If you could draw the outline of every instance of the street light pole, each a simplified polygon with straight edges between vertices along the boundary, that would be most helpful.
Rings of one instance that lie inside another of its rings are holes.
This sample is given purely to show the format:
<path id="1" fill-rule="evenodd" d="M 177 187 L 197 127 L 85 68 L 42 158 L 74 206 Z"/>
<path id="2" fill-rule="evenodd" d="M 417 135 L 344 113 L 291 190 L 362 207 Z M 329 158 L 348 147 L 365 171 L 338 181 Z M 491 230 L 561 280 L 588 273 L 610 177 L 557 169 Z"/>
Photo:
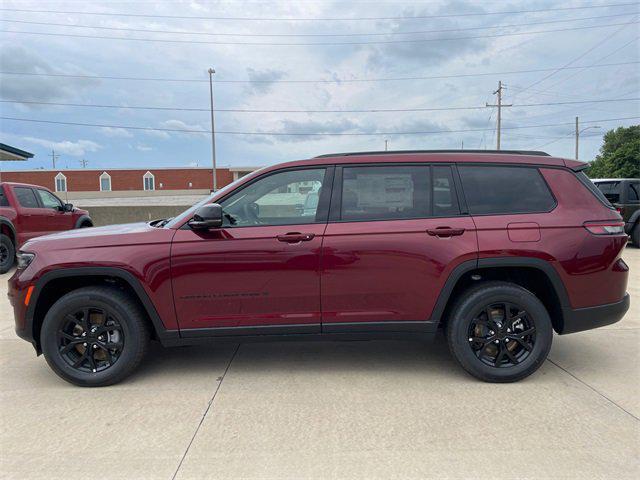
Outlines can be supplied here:
<path id="1" fill-rule="evenodd" d="M 581 133 L 587 130 L 592 128 L 595 129 L 600 129 L 601 127 L 596 125 L 583 128 L 581 131 L 579 128 L 579 117 L 575 117 L 575 160 L 579 160 L 579 137 Z"/>
<path id="2" fill-rule="evenodd" d="M 212 169 L 213 183 L 213 192 L 217 191 L 216 151 L 215 144 L 214 112 L 213 105 L 213 94 L 212 77 L 215 72 L 214 68 L 209 68 L 208 71 L 209 75 L 210 91 L 210 103 L 211 125 L 211 133 L 212 155 L 212 163 L 213 171 Z"/>

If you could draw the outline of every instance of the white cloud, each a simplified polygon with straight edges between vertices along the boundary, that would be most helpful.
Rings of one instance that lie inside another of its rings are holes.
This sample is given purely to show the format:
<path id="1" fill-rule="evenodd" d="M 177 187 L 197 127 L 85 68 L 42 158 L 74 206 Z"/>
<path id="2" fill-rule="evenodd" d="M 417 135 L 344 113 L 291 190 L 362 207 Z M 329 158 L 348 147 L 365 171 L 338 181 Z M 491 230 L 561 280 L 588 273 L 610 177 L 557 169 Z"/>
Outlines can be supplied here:
<path id="1" fill-rule="evenodd" d="M 139 151 L 146 152 L 154 150 L 153 147 L 143 144 L 138 144 L 134 147 Z"/>
<path id="2" fill-rule="evenodd" d="M 129 138 L 133 137 L 133 134 L 127 130 L 122 128 L 106 127 L 102 127 L 100 130 L 105 136 L 110 137 Z"/>
<path id="3" fill-rule="evenodd" d="M 162 128 L 181 130 L 187 131 L 183 134 L 191 135 L 204 135 L 207 133 L 205 128 L 198 124 L 189 124 L 177 119 L 173 119 L 162 122 Z M 197 133 L 198 130 L 204 133 Z M 175 132 L 181 134 L 180 132 Z"/>
<path id="4" fill-rule="evenodd" d="M 54 149 L 57 153 L 80 157 L 84 155 L 88 152 L 94 152 L 102 148 L 102 145 L 89 140 L 84 140 L 70 141 L 72 140 L 54 141 L 40 138 L 30 137 L 23 137 L 23 140 L 35 144 Z"/>

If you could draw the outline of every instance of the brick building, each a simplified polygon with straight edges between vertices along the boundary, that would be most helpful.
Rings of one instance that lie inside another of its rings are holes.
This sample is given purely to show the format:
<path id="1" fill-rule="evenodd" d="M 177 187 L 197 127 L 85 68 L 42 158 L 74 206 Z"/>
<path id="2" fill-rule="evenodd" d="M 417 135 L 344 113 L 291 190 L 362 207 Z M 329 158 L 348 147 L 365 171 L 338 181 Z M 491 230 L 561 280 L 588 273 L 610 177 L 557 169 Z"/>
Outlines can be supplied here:
<path id="1" fill-rule="evenodd" d="M 72 193 L 76 195 L 87 196 L 118 196 L 124 194 L 128 197 L 137 192 L 141 195 L 166 193 L 171 194 L 203 193 L 212 190 L 212 169 L 194 167 L 166 168 L 168 167 L 147 169 L 100 169 L 54 170 L 2 171 L 2 181 L 33 184 L 43 186 L 57 192 Z M 243 176 L 255 170 L 254 166 L 239 168 L 218 168 L 216 172 L 218 189 Z"/>

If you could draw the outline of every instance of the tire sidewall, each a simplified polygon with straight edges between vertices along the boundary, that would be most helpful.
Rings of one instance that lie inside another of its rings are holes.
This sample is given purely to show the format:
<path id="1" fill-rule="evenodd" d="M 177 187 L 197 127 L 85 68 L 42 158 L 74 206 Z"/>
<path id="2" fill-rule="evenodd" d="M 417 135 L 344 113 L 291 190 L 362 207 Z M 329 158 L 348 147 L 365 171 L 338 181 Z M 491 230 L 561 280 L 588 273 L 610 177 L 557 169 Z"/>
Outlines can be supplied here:
<path id="1" fill-rule="evenodd" d="M 121 306 L 117 300 L 111 299 L 104 294 L 75 292 L 64 297 L 54 304 L 48 312 L 45 317 L 41 331 L 41 344 L 43 353 L 48 364 L 58 375 L 72 383 L 84 386 L 100 386 L 115 383 L 128 374 L 131 366 L 138 354 L 140 347 L 140 334 L 135 327 L 135 323 L 130 320 L 131 312 Z M 99 372 L 82 372 L 70 366 L 63 358 L 59 352 L 57 333 L 64 322 L 64 316 L 87 306 L 104 309 L 114 314 L 117 318 L 122 328 L 124 345 L 122 353 L 113 366 Z"/>
<path id="2" fill-rule="evenodd" d="M 516 381 L 529 375 L 539 368 L 546 358 L 552 343 L 553 330 L 550 319 L 545 307 L 534 295 L 519 287 L 504 286 L 496 287 L 486 291 L 478 290 L 464 300 L 456 311 L 456 317 L 451 324 L 450 337 L 449 341 L 454 354 L 465 370 L 475 376 L 484 380 L 499 382 L 505 382 Z M 475 354 L 469 344 L 468 330 L 471 322 L 482 308 L 489 305 L 504 302 L 512 303 L 526 310 L 529 315 L 529 319 L 536 328 L 536 340 L 533 348 L 529 355 L 524 361 L 517 365 L 499 368 L 484 364 Z"/>
<path id="3" fill-rule="evenodd" d="M 4 274 L 10 270 L 13 266 L 15 262 L 15 248 L 10 238 L 4 234 L 0 234 L 0 243 L 7 248 L 8 252 L 8 260 L 5 264 L 0 264 L 0 273 Z"/>

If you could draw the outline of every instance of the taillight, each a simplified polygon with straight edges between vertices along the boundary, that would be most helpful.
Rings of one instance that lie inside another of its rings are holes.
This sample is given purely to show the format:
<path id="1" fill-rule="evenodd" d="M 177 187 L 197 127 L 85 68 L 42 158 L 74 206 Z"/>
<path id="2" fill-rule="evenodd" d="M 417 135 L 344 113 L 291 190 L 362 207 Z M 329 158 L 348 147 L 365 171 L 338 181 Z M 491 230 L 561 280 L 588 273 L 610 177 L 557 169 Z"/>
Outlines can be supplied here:
<path id="1" fill-rule="evenodd" d="M 612 221 L 608 222 L 596 221 L 590 222 L 584 222 L 584 227 L 591 233 L 595 235 L 617 235 L 624 234 L 624 223 L 620 221 Z"/>

